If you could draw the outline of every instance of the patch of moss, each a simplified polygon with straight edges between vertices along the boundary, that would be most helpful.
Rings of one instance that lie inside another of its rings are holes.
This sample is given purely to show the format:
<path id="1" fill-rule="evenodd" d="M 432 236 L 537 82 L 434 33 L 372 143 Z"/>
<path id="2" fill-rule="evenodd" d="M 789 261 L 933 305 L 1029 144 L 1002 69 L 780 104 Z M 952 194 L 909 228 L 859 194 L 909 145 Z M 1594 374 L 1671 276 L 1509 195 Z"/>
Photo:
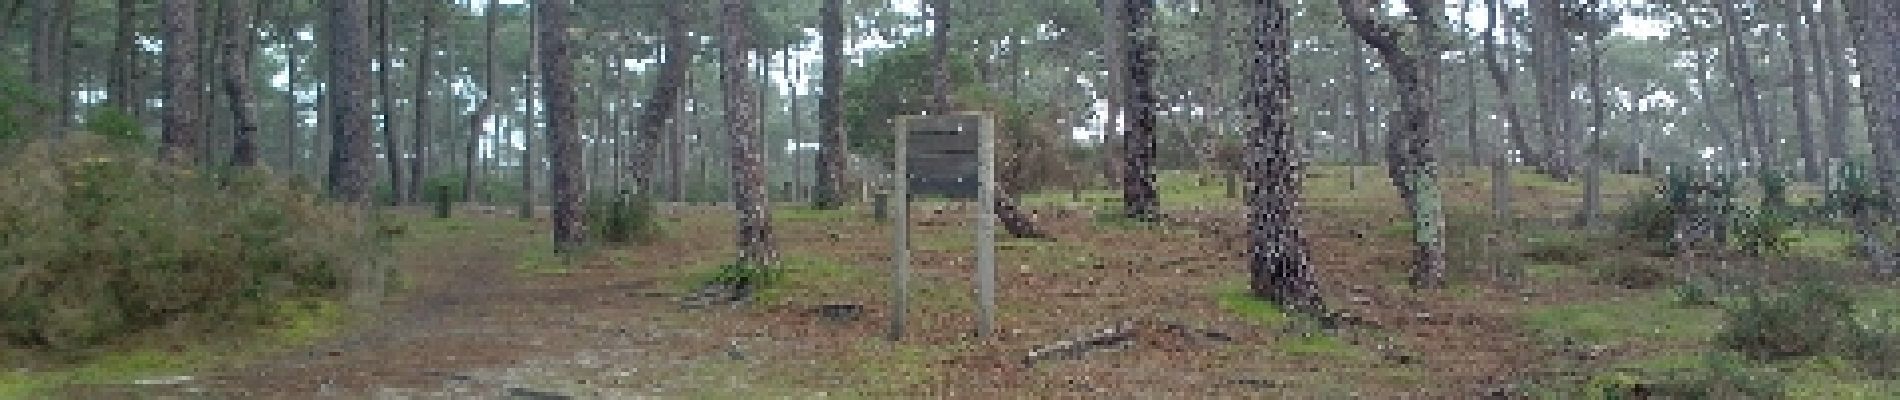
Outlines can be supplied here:
<path id="1" fill-rule="evenodd" d="M 1244 282 L 1219 285 L 1214 294 L 1221 309 L 1261 327 L 1271 329 L 1284 327 L 1294 319 L 1280 306 L 1254 296 Z"/>

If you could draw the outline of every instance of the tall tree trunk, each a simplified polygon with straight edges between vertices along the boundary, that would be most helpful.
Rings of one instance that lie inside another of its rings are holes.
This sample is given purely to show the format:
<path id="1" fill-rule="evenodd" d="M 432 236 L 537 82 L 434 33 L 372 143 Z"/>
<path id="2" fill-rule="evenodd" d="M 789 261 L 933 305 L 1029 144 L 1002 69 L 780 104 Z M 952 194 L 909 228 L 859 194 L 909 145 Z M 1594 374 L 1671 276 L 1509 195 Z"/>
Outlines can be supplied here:
<path id="1" fill-rule="evenodd" d="M 698 47 L 691 43 L 686 26 L 677 24 L 667 26 L 662 42 L 666 60 L 660 67 L 659 74 L 654 77 L 653 92 L 644 105 L 637 126 L 638 140 L 642 143 L 659 143 L 669 125 L 677 123 L 680 100 L 683 94 L 682 85 L 686 80 Z M 644 195 L 652 187 L 653 167 L 647 162 L 651 152 L 642 151 L 631 158 L 632 165 L 627 168 L 633 177 L 634 187 Z M 668 2 L 663 9 L 663 18 L 674 21 L 687 21 L 686 2 Z M 652 146 L 640 146 L 647 149 Z"/>
<path id="2" fill-rule="evenodd" d="M 531 34 L 529 38 L 528 73 L 524 75 L 522 81 L 523 101 L 525 114 L 522 131 L 523 149 L 520 156 L 520 178 L 522 194 L 517 215 L 522 219 L 533 219 L 536 194 L 533 178 L 536 174 L 539 161 L 535 153 L 534 139 L 540 132 L 537 128 L 535 85 L 534 78 L 538 73 L 538 63 L 533 61 L 539 52 L 539 34 Z M 534 16 L 539 12 L 530 12 L 528 24 L 531 28 L 531 32 L 539 32 L 539 18 Z M 533 3 L 527 3 L 526 7 L 534 7 Z"/>
<path id="3" fill-rule="evenodd" d="M 486 131 L 493 125 L 491 121 L 497 90 L 495 47 L 500 13 L 484 11 L 484 27 L 482 81 L 482 97 L 475 110 L 475 114 L 470 117 L 469 136 L 464 149 L 464 154 L 462 198 L 466 201 L 475 201 L 477 175 L 476 170 L 481 157 L 478 152 L 481 140 L 490 133 Z M 498 0 L 489 0 L 484 6 L 491 10 L 497 6 Z"/>
<path id="4" fill-rule="evenodd" d="M 1741 17 L 1742 11 L 1740 2 L 1730 0 L 1722 6 L 1723 24 L 1728 34 L 1727 68 L 1738 100 L 1738 123 L 1745 123 L 1744 134 L 1748 142 L 1754 144 L 1748 148 L 1749 157 L 1764 178 L 1771 174 L 1779 174 L 1778 147 L 1770 137 L 1759 100 L 1759 91 L 1753 66 L 1757 61 L 1752 57 Z"/>
<path id="5" fill-rule="evenodd" d="M 1154 4 L 1152 0 L 1124 0 L 1126 5 L 1125 21 L 1127 30 L 1118 33 L 1128 35 L 1125 67 L 1127 72 L 1126 87 L 1129 122 L 1122 138 L 1125 157 L 1123 180 L 1124 213 L 1129 218 L 1142 221 L 1153 221 L 1159 217 L 1159 199 L 1154 184 L 1154 164 L 1156 148 L 1155 131 L 1159 101 L 1153 85 L 1153 59 L 1156 46 L 1152 32 L 1147 32 Z"/>
<path id="6" fill-rule="evenodd" d="M 543 98 L 546 102 L 552 166 L 550 185 L 554 196 L 553 211 L 553 240 L 557 251 L 565 253 L 575 251 L 585 240 L 585 229 L 581 213 L 583 202 L 579 179 L 582 171 L 581 145 L 578 128 L 577 101 L 574 78 L 574 68 L 568 36 L 570 0 L 551 0 L 534 3 L 538 20 L 539 58 L 543 75 Z"/>
<path id="7" fill-rule="evenodd" d="M 1411 284 L 1421 288 L 1438 288 L 1444 285 L 1446 259 L 1443 238 L 1444 219 L 1437 177 L 1435 153 L 1432 144 L 1439 134 L 1434 123 L 1437 67 L 1442 50 L 1440 24 L 1443 19 L 1443 4 L 1430 0 L 1405 0 L 1415 29 L 1402 30 L 1380 22 L 1373 12 L 1374 6 L 1369 0 L 1338 0 L 1347 23 L 1362 40 L 1379 53 L 1398 90 L 1399 108 L 1392 118 L 1392 128 L 1387 139 L 1388 173 L 1411 214 L 1414 226 L 1416 250 Z M 1401 41 L 1406 33 L 1417 36 L 1408 44 Z M 1409 53 L 1405 47 L 1414 47 Z"/>
<path id="8" fill-rule="evenodd" d="M 116 29 L 114 37 L 113 54 L 109 68 L 108 98 L 110 107 L 117 109 L 129 116 L 135 115 L 140 103 L 133 95 L 133 72 L 137 67 L 136 39 L 138 26 L 136 0 L 118 0 L 116 7 Z"/>
<path id="9" fill-rule="evenodd" d="M 1900 25 L 1892 24 L 1900 15 L 1900 6 L 1887 1 L 1849 1 L 1851 24 L 1856 32 L 1855 45 L 1864 82 L 1861 86 L 1868 123 L 1868 137 L 1872 145 L 1872 159 L 1875 171 L 1871 176 L 1883 197 L 1894 198 L 1900 191 L 1900 159 L 1900 147 L 1894 136 L 1900 135 Z"/>
<path id="10" fill-rule="evenodd" d="M 1293 119 L 1290 50 L 1290 12 L 1283 0 L 1257 0 L 1254 4 L 1258 14 L 1255 19 L 1255 36 L 1251 70 L 1254 82 L 1245 86 L 1260 123 L 1253 124 L 1246 138 L 1246 173 L 1249 185 L 1246 195 L 1250 219 L 1249 253 L 1250 289 L 1253 294 L 1294 310 L 1313 316 L 1325 315 L 1314 271 L 1309 258 L 1307 244 L 1302 233 L 1298 207 L 1303 178 L 1302 159 L 1297 148 L 1297 135 L 1292 128 Z"/>
<path id="11" fill-rule="evenodd" d="M 229 28 L 222 30 L 223 53 L 221 58 L 224 72 L 224 84 L 235 128 L 230 166 L 239 167 L 251 167 L 258 165 L 258 159 L 255 135 L 258 130 L 255 111 L 253 107 L 254 97 L 250 84 L 252 38 L 256 35 L 251 23 L 250 0 L 226 0 L 220 9 L 223 24 Z"/>
<path id="12" fill-rule="evenodd" d="M 722 38 L 721 63 L 726 119 L 729 131 L 733 180 L 734 205 L 738 214 L 738 228 L 739 266 L 771 267 L 777 264 L 777 253 L 773 242 L 766 193 L 764 169 L 760 152 L 761 133 L 757 117 L 756 86 L 750 81 L 754 73 L 746 52 L 753 47 L 750 20 L 753 10 L 752 0 L 722 0 L 720 18 Z"/>
<path id="13" fill-rule="evenodd" d="M 1607 100 L 1603 82 L 1602 55 L 1605 50 L 1602 37 L 1589 41 L 1589 62 L 1588 69 L 1591 104 L 1591 118 L 1589 142 L 1583 155 L 1585 174 L 1583 207 L 1578 221 L 1583 227 L 1599 226 L 1601 216 L 1603 158 L 1606 153 L 1603 137 L 1607 128 L 1606 115 Z"/>
<path id="14" fill-rule="evenodd" d="M 1349 166 L 1348 187 L 1352 190 L 1358 190 L 1360 178 L 1360 167 L 1372 164 L 1370 131 L 1368 127 L 1376 123 L 1375 118 L 1377 112 L 1369 95 L 1368 85 L 1372 78 L 1369 68 L 1350 68 L 1351 72 L 1350 83 L 1353 102 L 1353 131 L 1354 161 Z M 1365 65 L 1369 61 L 1362 43 L 1358 41 L 1350 43 L 1352 59 L 1347 65 Z"/>
<path id="15" fill-rule="evenodd" d="M 1843 21 L 1838 0 L 1821 0 L 1816 27 L 1820 29 L 1816 61 L 1827 70 L 1827 78 L 1823 80 L 1827 95 L 1823 97 L 1824 115 L 1823 131 L 1826 135 L 1826 149 L 1831 183 L 1837 183 L 1839 174 L 1849 154 L 1847 139 L 1850 95 L 1848 75 L 1853 74 L 1845 51 L 1844 30 L 1847 24 Z"/>
<path id="16" fill-rule="evenodd" d="M 1108 78 L 1103 86 L 1106 90 L 1101 95 L 1105 108 L 1102 145 L 1098 151 L 1101 157 L 1100 168 L 1106 184 L 1121 186 L 1120 168 L 1123 164 L 1121 153 L 1121 122 L 1125 109 L 1123 101 L 1126 97 L 1126 56 L 1125 49 L 1128 39 L 1126 21 L 1126 4 L 1117 0 L 1102 1 L 1104 18 L 1104 69 Z"/>
<path id="17" fill-rule="evenodd" d="M 1535 2 L 1529 6 L 1535 28 L 1530 34 L 1534 41 L 1533 67 L 1539 77 L 1538 91 L 1541 128 L 1546 140 L 1550 167 L 1548 172 L 1560 180 L 1569 180 L 1575 170 L 1572 141 L 1575 133 L 1571 119 L 1571 92 L 1575 85 L 1571 72 L 1571 41 L 1563 22 L 1563 2 L 1553 1 Z"/>
<path id="18" fill-rule="evenodd" d="M 406 191 L 409 187 L 404 183 L 403 164 L 402 160 L 404 153 L 401 148 L 395 124 L 396 107 L 393 80 L 394 73 L 392 51 L 394 45 L 391 37 L 393 17 L 390 10 L 390 3 L 394 0 L 375 0 L 376 14 L 375 40 L 377 51 L 379 111 L 381 118 L 380 130 L 391 192 L 388 204 L 393 205 L 401 204 L 407 197 Z"/>
<path id="19" fill-rule="evenodd" d="M 1498 43 L 1499 34 L 1497 30 L 1502 16 L 1501 10 L 1504 6 L 1497 0 L 1489 0 L 1488 8 L 1489 16 L 1484 38 L 1484 59 L 1491 78 L 1497 90 L 1507 126 L 1505 131 L 1512 146 L 1527 165 L 1540 167 L 1550 174 L 1556 175 L 1555 170 L 1546 158 L 1532 147 L 1528 136 L 1525 132 L 1527 125 L 1520 114 L 1515 93 L 1515 83 L 1511 73 L 1514 69 L 1510 62 L 1502 58 L 1498 51 L 1503 46 Z"/>
<path id="20" fill-rule="evenodd" d="M 164 129 L 161 140 L 170 158 L 175 162 L 184 165 L 196 165 L 200 154 L 202 132 L 199 128 L 201 87 L 198 77 L 198 55 L 196 46 L 175 46 L 165 50 L 167 93 L 164 106 Z M 165 0 L 164 6 L 166 43 L 198 43 L 198 0 Z"/>
<path id="21" fill-rule="evenodd" d="M 284 95 L 284 114 L 283 127 L 285 156 L 284 167 L 287 172 L 294 175 L 302 175 L 297 166 L 305 151 L 298 143 L 302 118 L 301 111 L 302 102 L 298 95 L 298 89 L 301 83 L 298 67 L 304 62 L 299 52 L 295 25 L 292 21 L 296 20 L 295 7 L 286 4 L 278 22 L 280 40 L 284 40 L 286 88 Z"/>
<path id="22" fill-rule="evenodd" d="M 1791 13 L 1791 23 L 1787 30 L 1786 40 L 1791 63 L 1790 78 L 1795 133 L 1799 139 L 1799 150 L 1801 155 L 1802 179 L 1812 182 L 1820 182 L 1824 174 L 1819 138 L 1813 128 L 1812 105 L 1813 87 L 1810 83 L 1809 54 L 1807 49 L 1810 38 L 1817 28 L 1810 1 L 1789 1 L 1784 4 Z"/>
<path id="23" fill-rule="evenodd" d="M 844 190 L 844 176 L 846 169 L 847 155 L 845 132 L 842 125 L 843 109 L 842 93 L 844 62 L 844 0 L 823 0 L 820 29 L 822 62 L 821 73 L 822 96 L 819 100 L 820 143 L 814 203 L 816 209 L 838 209 L 845 203 Z"/>
<path id="24" fill-rule="evenodd" d="M 333 161 L 331 191 L 336 198 L 344 201 L 366 205 L 370 200 L 370 156 L 371 122 L 368 74 L 368 52 L 367 0 L 328 0 L 330 34 L 329 85 L 335 89 L 327 91 L 331 99 Z"/>
<path id="25" fill-rule="evenodd" d="M 950 111 L 951 103 L 950 99 L 951 89 L 950 75 L 947 66 L 948 53 L 950 44 L 949 38 L 950 22 L 950 0 L 931 0 L 932 41 L 932 62 L 935 67 L 932 71 L 933 96 L 930 103 L 932 113 L 945 113 Z"/>
<path id="26" fill-rule="evenodd" d="M 426 189 L 428 162 L 430 154 L 429 139 L 432 128 L 430 87 L 433 80 L 435 71 L 432 65 L 436 51 L 438 22 L 441 7 L 434 1 L 424 1 L 419 3 L 421 18 L 421 35 L 419 48 L 415 55 L 415 70 L 416 76 L 413 89 L 414 132 L 411 138 L 414 155 L 409 161 L 410 177 L 408 193 L 412 202 L 421 201 Z"/>

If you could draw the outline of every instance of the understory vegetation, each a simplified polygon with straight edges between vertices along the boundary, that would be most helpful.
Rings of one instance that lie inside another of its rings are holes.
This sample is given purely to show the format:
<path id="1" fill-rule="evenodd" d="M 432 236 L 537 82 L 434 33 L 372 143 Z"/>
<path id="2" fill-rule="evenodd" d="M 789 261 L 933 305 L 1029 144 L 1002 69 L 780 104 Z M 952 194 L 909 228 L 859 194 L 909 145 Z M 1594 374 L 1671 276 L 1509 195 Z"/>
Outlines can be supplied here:
<path id="1" fill-rule="evenodd" d="M 92 135 L 74 134 L 24 144 L 0 157 L 0 267 L 0 337 L 7 345 L 54 350 L 80 349 L 157 328 L 216 331 L 267 322 L 278 302 L 300 298 L 335 298 L 351 287 L 358 275 L 373 273 L 361 214 L 332 205 L 308 193 L 291 190 L 263 170 L 237 171 L 221 178 L 159 162 L 130 147 Z"/>

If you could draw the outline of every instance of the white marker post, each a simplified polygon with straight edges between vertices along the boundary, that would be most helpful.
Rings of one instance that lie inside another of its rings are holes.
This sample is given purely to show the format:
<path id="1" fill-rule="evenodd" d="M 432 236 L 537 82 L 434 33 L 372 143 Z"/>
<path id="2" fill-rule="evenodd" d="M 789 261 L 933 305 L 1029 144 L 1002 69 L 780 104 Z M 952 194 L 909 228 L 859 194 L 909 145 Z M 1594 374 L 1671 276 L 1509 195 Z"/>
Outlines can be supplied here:
<path id="1" fill-rule="evenodd" d="M 909 221 L 908 219 L 910 200 L 908 188 L 909 179 L 907 157 L 908 130 L 910 118 L 900 116 L 897 120 L 897 127 L 894 152 L 895 168 L 891 179 L 895 189 L 894 198 L 886 199 L 886 205 L 893 208 L 894 255 L 893 259 L 895 264 L 892 320 L 888 340 L 893 341 L 902 340 L 907 307 L 910 250 L 908 246 Z"/>
<path id="2" fill-rule="evenodd" d="M 994 120 L 984 115 L 972 113 L 973 117 L 980 118 L 978 137 L 979 142 L 978 161 L 979 187 L 977 221 L 977 279 L 979 312 L 977 337 L 987 337 L 992 334 L 994 325 L 996 285 L 995 258 L 995 210 L 996 190 L 994 156 Z"/>

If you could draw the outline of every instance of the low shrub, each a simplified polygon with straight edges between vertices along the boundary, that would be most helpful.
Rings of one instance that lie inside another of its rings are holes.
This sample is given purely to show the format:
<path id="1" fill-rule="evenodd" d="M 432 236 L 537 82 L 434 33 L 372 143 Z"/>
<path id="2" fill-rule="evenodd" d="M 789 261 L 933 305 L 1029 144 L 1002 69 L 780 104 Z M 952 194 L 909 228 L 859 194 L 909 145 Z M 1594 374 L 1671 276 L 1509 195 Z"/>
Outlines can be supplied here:
<path id="1" fill-rule="evenodd" d="M 1787 379 L 1773 371 L 1753 366 L 1740 356 L 1719 352 L 1705 355 L 1700 361 L 1691 365 L 1652 371 L 1620 372 L 1598 377 L 1591 384 L 1592 398 L 1615 399 L 1637 398 L 1692 399 L 1777 399 L 1786 397 Z"/>
<path id="2" fill-rule="evenodd" d="M 661 232 L 658 216 L 653 202 L 644 196 L 624 193 L 618 196 L 596 196 L 586 204 L 586 225 L 594 236 L 600 241 L 608 243 L 644 243 L 657 238 Z"/>
<path id="3" fill-rule="evenodd" d="M 1715 336 L 1715 343 L 1757 360 L 1777 360 L 1826 354 L 1848 350 L 1858 334 L 1853 297 L 1832 285 L 1813 283 L 1802 283 L 1785 293 L 1769 295 L 1751 294 L 1727 310 L 1725 327 Z"/>
<path id="4" fill-rule="evenodd" d="M 333 295 L 346 286 L 349 268 L 361 265 L 365 238 L 357 213 L 324 203 L 314 195 L 290 190 L 260 170 L 241 171 L 224 182 L 154 160 L 93 135 L 72 136 L 56 146 L 43 140 L 25 145 L 0 160 L 0 342 L 55 350 L 72 349 L 178 321 L 223 324 L 256 323 L 271 301 L 284 298 Z"/>
<path id="5" fill-rule="evenodd" d="M 1573 265 L 1589 261 L 1596 258 L 1602 251 L 1585 237 L 1571 232 L 1542 232 L 1528 236 L 1525 240 L 1525 246 L 1522 256 L 1531 261 L 1547 264 L 1568 264 Z"/>

